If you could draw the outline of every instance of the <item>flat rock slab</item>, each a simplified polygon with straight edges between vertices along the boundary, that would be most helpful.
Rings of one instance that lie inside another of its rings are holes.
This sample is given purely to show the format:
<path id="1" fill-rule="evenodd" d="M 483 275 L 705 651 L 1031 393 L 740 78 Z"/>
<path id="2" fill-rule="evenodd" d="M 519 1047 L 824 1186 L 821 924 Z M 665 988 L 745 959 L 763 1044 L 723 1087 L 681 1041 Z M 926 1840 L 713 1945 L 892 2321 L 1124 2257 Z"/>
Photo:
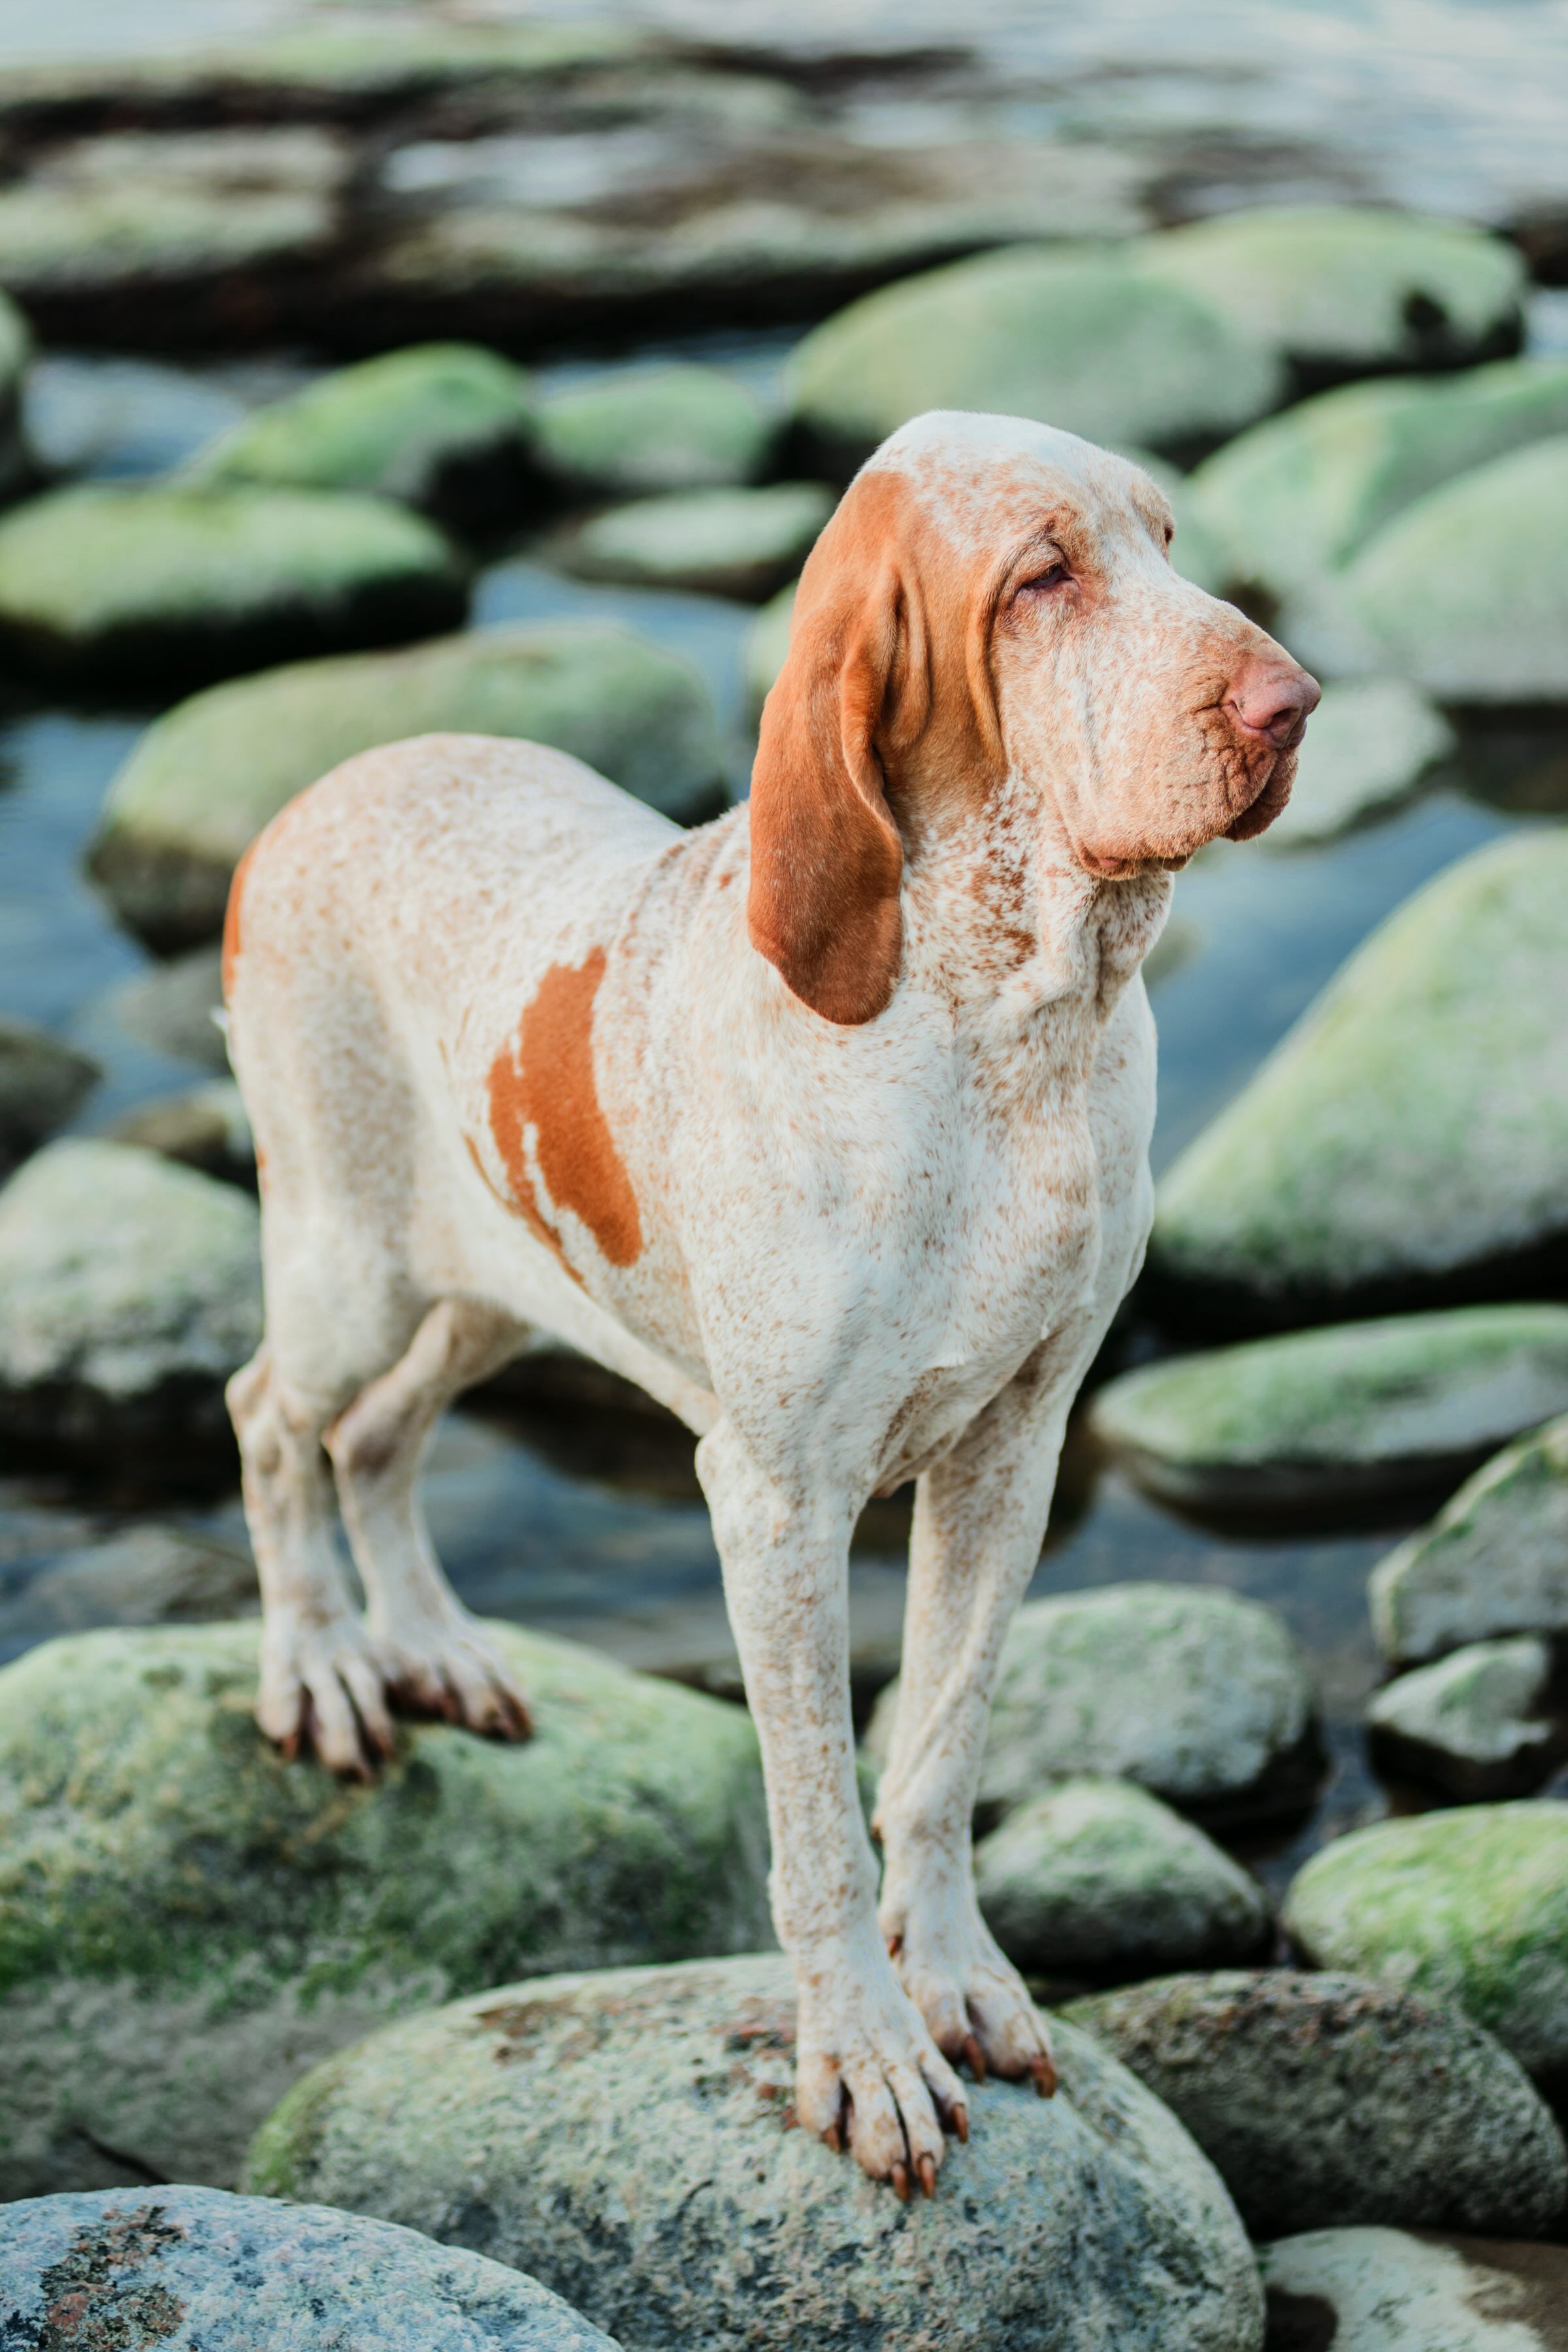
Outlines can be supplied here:
<path id="1" fill-rule="evenodd" d="M 1417 1665 L 1468 1643 L 1521 1632 L 1568 1635 L 1568 1417 L 1562 1418 L 1505 1447 L 1452 1496 L 1432 1524 L 1391 1552 L 1372 1572 L 1370 1593 L 1374 1633 L 1384 1659 L 1393 1665 Z"/>
<path id="2" fill-rule="evenodd" d="M 1507 1437 L 1568 1406 L 1568 1308 L 1551 1307 L 1473 1307 L 1319 1328 L 1174 1358 L 1127 1374 L 1096 1391 L 1090 1426 L 1140 1485 L 1164 1501 L 1218 1515 L 1325 1516 L 1412 1496 L 1428 1500 L 1488 1456 Z"/>
<path id="3" fill-rule="evenodd" d="M 1178 2116 L 1222 2174 L 1253 2237 L 1369 2221 L 1411 2228 L 1550 2233 L 1561 2224 L 1568 2191 L 1568 2154 L 1552 2114 L 1514 2057 L 1458 2010 L 1365 1977 L 1273 1970 L 1176 1975 L 1074 2003 L 1067 2014 L 1098 2039 Z"/>
<path id="4" fill-rule="evenodd" d="M 247 2168 L 253 2187 L 384 2215 L 526 2267 L 638 2352 L 791 2352 L 803 2342 L 858 2352 L 899 2352 L 921 2342 L 965 2352 L 1258 2352 L 1261 2314 L 1252 2257 L 1217 2177 L 1168 2114 L 1089 2039 L 1068 2026 L 1057 2045 L 1064 2088 L 1051 2103 L 1004 2084 L 971 2091 L 971 2144 L 950 2143 L 934 2201 L 905 2205 L 792 2123 L 795 1992 L 784 1958 L 752 1958 L 504 1988 L 408 2021 L 330 2062 L 298 2084 L 258 2136 Z"/>
<path id="5" fill-rule="evenodd" d="M 1028 1602 L 1019 1610 L 1005 1643 L 982 1772 L 981 1817 L 1008 1812 L 1058 1783 L 1087 1773 L 1137 1782 L 1182 1810 L 1219 1820 L 1291 1811 L 1309 1800 L 1321 1767 L 1312 1687 L 1300 1649 L 1280 1618 L 1258 1603 L 1207 1587 L 1134 1583 Z M 866 1737 L 867 1751 L 879 1763 L 886 1759 L 898 1698 L 895 1682 L 880 1696 Z"/>
<path id="6" fill-rule="evenodd" d="M 83 685 L 186 686 L 304 654 L 409 640 L 460 625 L 468 604 L 468 580 L 449 544 L 428 522 L 387 499 L 256 488 L 165 483 L 148 486 L 82 485 L 31 499 L 0 519 L 0 655 L 26 672 Z"/>
<path id="7" fill-rule="evenodd" d="M 1309 1860 L 1289 1888 L 1283 1920 L 1293 1943 L 1312 1964 L 1379 1978 L 1456 2004 L 1503 2042 L 1530 2072 L 1557 2091 L 1568 2079 L 1568 1802 L 1535 1800 L 1474 1807 L 1382 1822 L 1339 1839 Z"/>
<path id="8" fill-rule="evenodd" d="M 1272 1914 L 1259 1884 L 1192 1824 L 1131 1781 L 1078 1780 L 1065 1782 L 1019 1806 L 975 1848 L 976 1885 L 983 1915 L 1008 1957 L 1027 1975 L 1116 1982 L 1165 1969 L 1256 1958 L 1269 1941 Z"/>
<path id="9" fill-rule="evenodd" d="M 636 497 L 691 488 L 740 486 L 752 482 L 763 467 L 775 436 L 774 422 L 752 387 L 717 369 L 690 363 L 626 368 L 547 396 L 540 403 L 534 447 L 535 460 L 561 495 L 581 499 Z"/>
<path id="10" fill-rule="evenodd" d="M 1529 1634 L 1463 1646 L 1431 1664 L 1410 1671 L 1376 1693 L 1367 1708 L 1366 1724 L 1384 1773 L 1405 1774 L 1430 1783 L 1465 1802 L 1524 1795 L 1540 1786 L 1568 1746 L 1551 1643 L 1537 1635 Z"/>
<path id="11" fill-rule="evenodd" d="M 437 2245 L 410 2231 L 316 2206 L 291 2206 L 199 2187 L 59 2195 L 7 2205 L 0 2214 L 0 2340 L 25 2352 L 113 2347 L 117 2352 L 362 2352 L 373 2339 L 377 2352 L 617 2352 L 612 2341 L 536 2282 L 468 2251 Z"/>
<path id="12" fill-rule="evenodd" d="M 403 1727 L 396 1754 L 375 1787 L 343 1786 L 314 1764 L 287 1763 L 264 1741 L 252 1718 L 258 1636 L 254 1623 L 93 1633 L 47 1643 L 0 1674 L 0 2197 L 170 2177 L 231 2186 L 247 2137 L 300 2071 L 391 2017 L 506 1977 L 756 1947 L 767 1939 L 765 1814 L 754 1733 L 744 1711 L 628 1671 L 587 1650 L 497 1625 L 489 1633 L 535 1701 L 536 1737 L 502 1746 L 437 1723 Z"/>
<path id="13" fill-rule="evenodd" d="M 547 552 L 560 567 L 586 578 L 763 601 L 796 575 L 837 502 L 830 488 L 813 482 L 786 482 L 761 488 L 697 489 L 634 500 L 569 527 L 549 543 Z"/>
<path id="14" fill-rule="evenodd" d="M 234 868 L 251 840 L 293 795 L 347 758 L 380 744 L 430 731 L 520 737 L 567 751 L 679 823 L 717 814 L 727 800 L 725 759 L 710 696 L 690 664 L 615 625 L 591 621 L 485 629 L 399 652 L 305 662 L 210 689 L 177 706 L 148 730 L 112 784 L 89 856 L 90 869 L 125 922 L 163 953 L 218 934 Z"/>
<path id="15" fill-rule="evenodd" d="M 1418 2237 L 1393 2229 L 1368 2227 L 1322 2231 L 1283 2239 L 1262 2250 L 1269 2319 L 1266 2352 L 1568 2352 L 1568 2252 L 1560 2247 L 1465 2237 Z"/>
<path id="16" fill-rule="evenodd" d="M 1160 1183 L 1150 1257 L 1151 1302 L 1172 1319 L 1258 1328 L 1448 1303 L 1465 1297 L 1527 1297 L 1558 1283 L 1568 1263 L 1568 1052 L 1559 1008 L 1568 997 L 1568 938 L 1560 916 L 1568 894 L 1568 830 L 1543 829 L 1492 845 L 1464 858 L 1414 895 L 1362 946 L 1227 1109 L 1182 1154 Z"/>

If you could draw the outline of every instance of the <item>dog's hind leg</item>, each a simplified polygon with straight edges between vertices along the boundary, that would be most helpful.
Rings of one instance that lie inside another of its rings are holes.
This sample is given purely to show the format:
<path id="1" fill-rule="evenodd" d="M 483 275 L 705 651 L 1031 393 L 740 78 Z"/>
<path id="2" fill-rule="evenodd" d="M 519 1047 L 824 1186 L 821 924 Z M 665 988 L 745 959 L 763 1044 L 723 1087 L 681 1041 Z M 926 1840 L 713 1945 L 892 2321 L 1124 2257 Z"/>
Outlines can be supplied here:
<path id="1" fill-rule="evenodd" d="M 344 1521 L 367 1598 L 369 1643 L 383 1682 L 395 1699 L 419 1711 L 439 1714 L 480 1732 L 509 1738 L 526 1738 L 531 1728 L 527 1701 L 479 1627 L 458 1601 L 435 1554 L 416 1489 L 420 1458 L 433 1423 L 457 1395 L 516 1354 L 525 1334 L 514 1319 L 471 1301 L 451 1297 L 429 1309 L 402 1360 L 362 1392 L 326 1433 Z"/>

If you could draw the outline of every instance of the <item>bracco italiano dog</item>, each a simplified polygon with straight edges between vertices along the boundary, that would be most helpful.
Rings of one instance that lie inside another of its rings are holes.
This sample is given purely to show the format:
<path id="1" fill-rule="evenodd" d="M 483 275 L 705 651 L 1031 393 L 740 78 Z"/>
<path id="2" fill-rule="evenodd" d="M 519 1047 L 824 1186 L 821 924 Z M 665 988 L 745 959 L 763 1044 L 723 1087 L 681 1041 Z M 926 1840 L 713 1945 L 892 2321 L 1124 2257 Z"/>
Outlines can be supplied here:
<path id="1" fill-rule="evenodd" d="M 522 1737 L 528 1706 L 441 1575 L 415 1493 L 421 1444 L 442 1409 L 541 1327 L 641 1384 L 692 1428 L 766 1772 L 776 1929 L 797 1970 L 799 2119 L 903 2193 L 933 2187 L 947 2129 L 968 2134 L 961 2065 L 1053 2086 L 1044 2025 L 981 1921 L 972 1885 L 969 1824 L 1002 1634 L 1038 1557 L 1068 1409 L 1145 1247 L 1156 1050 L 1140 966 L 1165 919 L 1173 870 L 1211 838 L 1255 835 L 1284 804 L 1315 685 L 1258 626 L 1173 573 L 1167 502 L 1139 468 L 1063 433 L 1007 417 L 938 413 L 896 433 L 856 478 L 805 568 L 786 665 L 766 704 L 750 804 L 684 833 L 563 754 L 512 740 L 433 735 L 356 757 L 286 808 L 236 877 L 225 956 L 233 1052 L 263 1168 L 267 1341 L 229 1391 L 266 1611 L 258 1720 L 272 1739 L 354 1774 L 390 1747 L 395 1702 Z M 880 1881 L 857 1798 L 847 1671 L 846 1548 L 867 1497 L 916 1481 L 900 1714 L 879 1801 Z M 332 1546 L 328 1459 L 369 1609 L 357 1613 Z"/>

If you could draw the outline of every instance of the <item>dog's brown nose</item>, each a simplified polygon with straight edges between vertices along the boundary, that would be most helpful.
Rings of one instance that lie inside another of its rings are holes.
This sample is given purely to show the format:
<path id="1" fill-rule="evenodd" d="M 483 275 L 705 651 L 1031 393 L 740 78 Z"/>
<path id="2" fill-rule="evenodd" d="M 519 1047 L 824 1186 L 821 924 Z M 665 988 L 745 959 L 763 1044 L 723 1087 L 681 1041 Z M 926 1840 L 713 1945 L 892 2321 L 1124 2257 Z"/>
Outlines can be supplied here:
<path id="1" fill-rule="evenodd" d="M 1242 733 L 1281 749 L 1291 747 L 1300 738 L 1303 727 L 1321 698 L 1321 689 L 1315 679 L 1294 663 L 1252 656 L 1234 677 L 1225 702 L 1227 713 Z"/>

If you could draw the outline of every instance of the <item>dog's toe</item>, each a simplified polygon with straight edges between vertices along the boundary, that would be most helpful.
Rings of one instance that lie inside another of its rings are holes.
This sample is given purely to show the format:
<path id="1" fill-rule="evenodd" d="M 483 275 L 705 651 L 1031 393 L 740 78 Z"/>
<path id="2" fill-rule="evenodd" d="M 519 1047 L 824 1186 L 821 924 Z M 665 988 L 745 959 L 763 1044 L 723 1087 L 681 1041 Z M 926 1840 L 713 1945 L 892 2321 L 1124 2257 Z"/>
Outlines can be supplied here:
<path id="1" fill-rule="evenodd" d="M 289 1758 L 313 1753 L 328 1769 L 341 1777 L 369 1780 L 377 1763 L 392 1752 L 395 1736 L 383 1683 L 360 1620 L 345 1616 L 324 1625 L 270 1628 L 264 1642 L 261 1679 L 256 1711 L 261 1731 Z"/>
<path id="2" fill-rule="evenodd" d="M 529 1738 L 534 1725 L 526 1696 L 479 1626 L 467 1616 L 447 1615 L 434 1622 L 379 1633 L 375 1649 L 385 1678 L 399 1705 L 411 1712 L 438 1717 L 487 1737 L 513 1741 Z"/>

